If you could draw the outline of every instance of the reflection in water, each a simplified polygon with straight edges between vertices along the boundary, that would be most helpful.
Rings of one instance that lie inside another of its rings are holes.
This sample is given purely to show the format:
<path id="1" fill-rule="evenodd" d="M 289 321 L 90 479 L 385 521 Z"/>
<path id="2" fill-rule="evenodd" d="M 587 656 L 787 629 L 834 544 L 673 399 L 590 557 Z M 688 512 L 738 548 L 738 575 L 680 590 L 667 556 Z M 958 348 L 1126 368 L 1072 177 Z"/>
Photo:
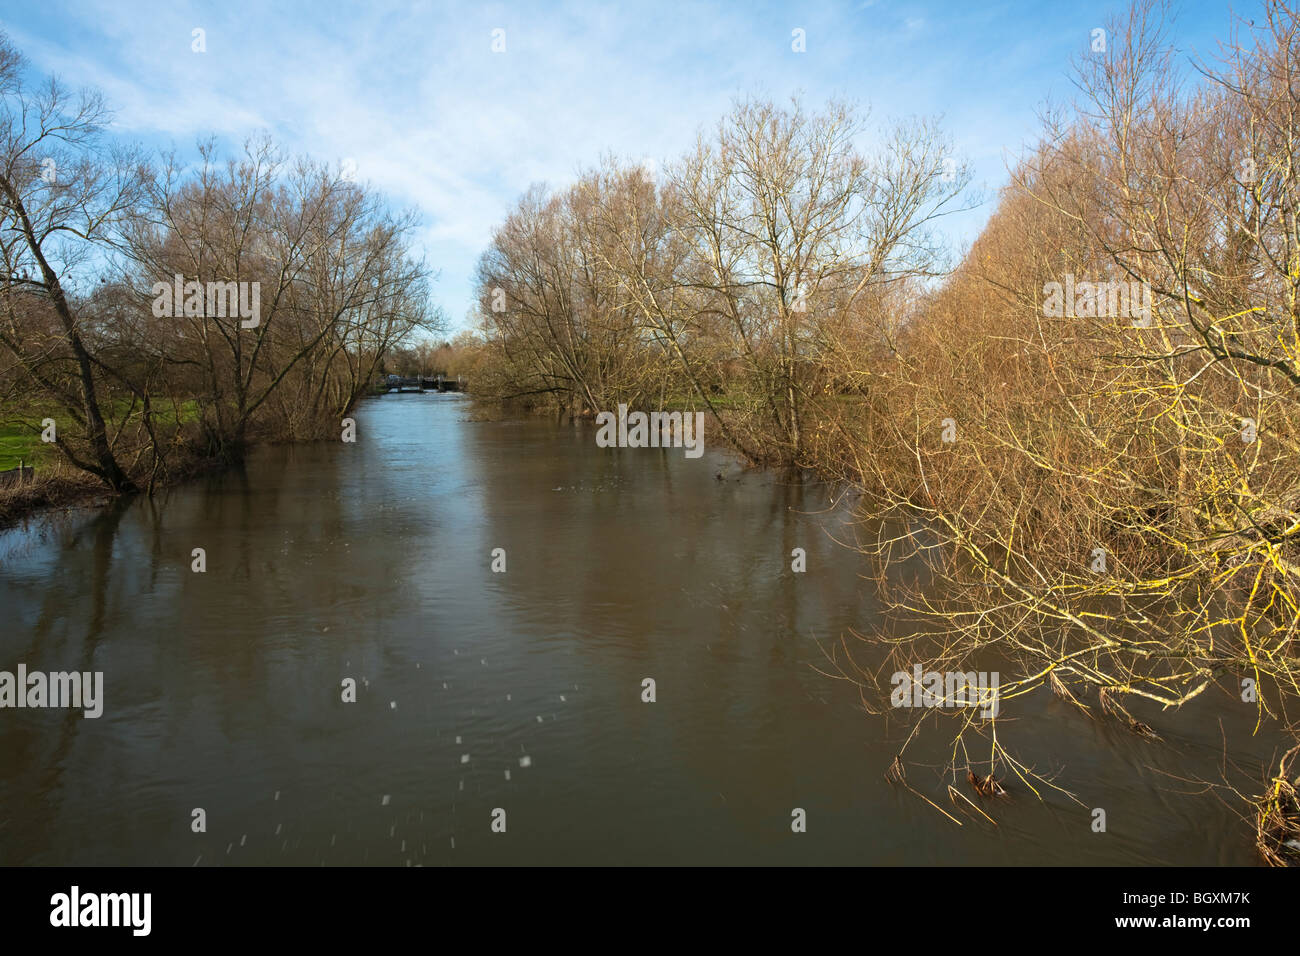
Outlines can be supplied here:
<path id="1" fill-rule="evenodd" d="M 71 522 L 45 522 L 0 538 L 0 669 L 103 670 L 106 712 L 96 721 L 68 711 L 0 710 L 0 863 L 80 864 L 827 863 L 1252 863 L 1248 833 L 1227 807 L 1193 796 L 1169 774 L 1216 777 L 1221 725 L 1243 766 L 1269 756 L 1266 743 L 1249 737 L 1252 718 L 1208 699 L 1186 709 L 1162 745 L 1130 739 L 1044 698 L 1018 706 L 1005 732 L 1039 771 L 1057 770 L 1084 807 L 1058 795 L 1041 804 L 1023 789 L 995 811 L 1001 826 L 955 825 L 883 779 L 907 726 L 864 714 L 854 688 L 821 675 L 822 649 L 850 631 L 867 632 L 878 614 L 866 567 L 834 540 L 853 537 L 848 515 L 825 486 L 742 469 L 720 452 L 691 461 L 675 450 L 597 448 L 592 429 L 535 422 L 471 422 L 458 395 L 390 395 L 358 409 L 359 442 L 262 449 L 243 468 Z M 943 728 L 927 751 L 917 750 L 909 778 L 920 790 L 942 795 Z M 1091 833 L 1091 807 L 1107 808 L 1109 833 Z M 807 551 L 807 573 L 790 573 L 793 548 Z M 190 832 L 192 809 L 206 810 L 207 833 Z M 793 809 L 807 811 L 807 833 L 790 832 Z M 492 549 L 506 550 L 507 572 L 491 573 Z M 205 549 L 207 572 L 189 570 L 193 548 Z M 341 701 L 342 680 L 358 682 L 357 703 Z M 506 834 L 489 829 L 493 809 L 506 810 Z M 657 702 L 641 702 L 644 678 L 656 680 Z"/>

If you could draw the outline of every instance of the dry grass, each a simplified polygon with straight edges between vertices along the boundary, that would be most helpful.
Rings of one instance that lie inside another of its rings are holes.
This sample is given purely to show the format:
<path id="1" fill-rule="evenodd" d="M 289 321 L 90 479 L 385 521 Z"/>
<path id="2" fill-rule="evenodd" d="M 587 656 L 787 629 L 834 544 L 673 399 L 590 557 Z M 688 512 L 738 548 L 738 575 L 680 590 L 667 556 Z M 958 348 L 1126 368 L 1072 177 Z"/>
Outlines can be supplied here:
<path id="1" fill-rule="evenodd" d="M 38 473 L 33 479 L 19 486 L 0 489 L 0 529 L 7 528 L 36 513 L 47 509 L 86 506 L 102 501 L 108 493 L 103 484 L 93 477 L 64 468 L 55 467 Z"/>
<path id="2" fill-rule="evenodd" d="M 1300 744 L 1285 753 L 1279 761 L 1277 771 L 1268 784 L 1268 789 L 1256 804 L 1255 826 L 1257 849 L 1271 866 L 1300 866 Z"/>

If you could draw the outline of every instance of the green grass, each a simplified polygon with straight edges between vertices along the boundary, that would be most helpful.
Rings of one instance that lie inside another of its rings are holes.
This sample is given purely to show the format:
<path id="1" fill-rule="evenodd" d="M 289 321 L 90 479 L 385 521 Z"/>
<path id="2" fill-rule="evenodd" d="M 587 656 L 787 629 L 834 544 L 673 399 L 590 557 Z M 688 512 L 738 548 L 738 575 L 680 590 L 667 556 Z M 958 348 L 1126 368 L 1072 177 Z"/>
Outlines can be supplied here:
<path id="1" fill-rule="evenodd" d="M 75 427 L 71 418 L 58 406 L 47 403 L 34 403 L 25 406 L 0 408 L 0 471 L 18 467 L 20 461 L 25 465 L 39 467 L 54 460 L 59 454 L 51 445 L 41 440 L 40 422 L 47 417 L 56 421 L 56 430 L 71 429 Z M 177 416 L 170 402 L 154 404 L 154 419 L 158 427 L 166 429 L 175 425 Z M 179 405 L 179 422 L 186 423 L 197 420 L 199 415 L 198 402 L 187 399 Z M 117 400 L 104 408 L 105 415 L 118 420 L 125 414 L 130 406 L 128 401 Z M 139 410 L 138 404 L 134 412 L 138 418 Z"/>
<path id="2" fill-rule="evenodd" d="M 695 410 L 708 410 L 704 400 L 694 393 L 664 396 L 663 411 Z M 753 397 L 749 394 L 737 392 L 726 392 L 709 395 L 709 400 L 714 408 L 721 410 L 730 410 L 749 406 L 753 401 Z"/>
<path id="3" fill-rule="evenodd" d="M 713 406 L 719 410 L 732 410 L 765 406 L 760 395 L 735 391 L 730 391 L 717 394 L 710 394 L 709 399 Z M 672 411 L 693 408 L 697 410 L 707 409 L 703 399 L 693 393 L 666 396 L 663 403 L 664 410 Z M 861 405 L 867 403 L 867 396 L 855 393 L 831 393 L 819 395 L 806 401 L 806 407 L 810 407 L 816 402 L 829 402 L 841 405 Z"/>
<path id="4" fill-rule="evenodd" d="M 40 439 L 39 422 L 43 417 L 54 417 L 57 424 L 61 422 L 58 415 L 41 414 L 29 421 L 38 428 L 34 431 L 27 422 L 26 416 L 20 416 L 7 409 L 0 414 L 0 471 L 18 467 L 20 461 L 27 466 L 39 466 L 58 452 Z"/>

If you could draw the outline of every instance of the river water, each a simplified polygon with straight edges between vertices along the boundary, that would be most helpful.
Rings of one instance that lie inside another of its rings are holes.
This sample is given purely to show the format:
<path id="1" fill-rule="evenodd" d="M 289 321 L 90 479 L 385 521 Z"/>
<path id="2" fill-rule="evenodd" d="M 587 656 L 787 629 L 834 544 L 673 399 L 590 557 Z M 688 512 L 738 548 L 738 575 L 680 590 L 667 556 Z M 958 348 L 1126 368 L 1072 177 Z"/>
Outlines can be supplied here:
<path id="1" fill-rule="evenodd" d="M 852 536 L 852 510 L 826 485 L 745 469 L 721 451 L 688 460 L 681 450 L 597 448 L 593 429 L 536 421 L 475 422 L 463 396 L 424 394 L 370 399 L 356 411 L 358 441 L 260 449 L 243 468 L 95 513 L 44 518 L 0 536 L 0 670 L 102 671 L 105 713 L 95 720 L 68 709 L 0 709 L 0 864 L 334 865 L 565 864 L 1249 864 L 1256 861 L 1239 808 L 1203 794 L 1197 780 L 1221 781 L 1224 741 L 1248 788 L 1276 742 L 1252 733 L 1254 710 L 1213 693 L 1174 716 L 1134 711 L 1163 734 L 1158 744 L 1076 714 L 1044 693 L 1004 710 L 1002 736 L 1024 760 L 1078 796 L 1080 802 L 1010 784 L 1010 797 L 985 804 L 997 827 L 955 811 L 941 777 L 946 726 L 909 758 L 908 782 L 962 820 L 961 827 L 883 776 L 909 727 L 863 711 L 856 687 L 826 676 L 826 651 L 843 636 L 869 631 L 880 615 L 865 563 L 837 541 Z M 806 549 L 807 572 L 791 572 L 793 548 Z M 1094 807 L 1107 811 L 1106 832 L 1093 832 Z M 191 570 L 193 549 L 205 549 L 206 572 Z M 491 571 L 496 548 L 505 549 L 505 573 Z M 343 701 L 345 678 L 357 682 L 356 702 Z M 792 832 L 795 809 L 804 811 L 807 832 Z M 867 664 L 881 656 L 850 637 Z M 655 681 L 653 702 L 643 701 L 644 679 Z"/>

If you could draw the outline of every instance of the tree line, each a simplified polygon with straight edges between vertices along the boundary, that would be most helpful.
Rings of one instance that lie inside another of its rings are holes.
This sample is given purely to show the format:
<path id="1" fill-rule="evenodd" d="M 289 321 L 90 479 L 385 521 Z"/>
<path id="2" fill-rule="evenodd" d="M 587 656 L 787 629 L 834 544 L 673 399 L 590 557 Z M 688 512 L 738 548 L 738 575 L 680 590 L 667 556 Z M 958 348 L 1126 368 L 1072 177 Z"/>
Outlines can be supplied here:
<path id="1" fill-rule="evenodd" d="M 174 154 L 152 157 L 109 136 L 110 113 L 100 93 L 68 90 L 58 79 L 33 80 L 24 58 L 6 36 L 0 35 L 0 402 L 33 432 L 55 421 L 54 445 L 67 465 L 119 493 L 152 487 L 208 461 L 237 462 L 255 442 L 337 436 L 341 417 L 370 384 L 388 352 L 418 332 L 441 330 L 442 318 L 429 301 L 430 270 L 410 248 L 414 214 L 392 211 L 381 195 L 322 163 L 287 156 L 268 138 L 252 138 L 238 155 L 224 156 L 213 141 L 201 144 L 196 162 L 184 162 Z M 242 308 L 210 307 L 212 290 Z"/>
<path id="2" fill-rule="evenodd" d="M 635 408 L 675 404 L 708 409 L 731 443 L 754 461 L 801 463 L 813 446 L 816 403 L 828 395 L 857 392 L 857 362 L 890 346 L 899 314 L 942 267 L 943 250 L 934 226 L 942 215 L 960 208 L 969 172 L 955 160 L 936 122 L 916 121 L 894 124 L 877 150 L 865 155 L 857 148 L 867 117 L 849 105 L 832 102 L 820 111 L 752 99 L 743 101 L 710 133 L 700 135 L 691 151 L 659 172 L 608 157 L 561 192 L 534 186 L 511 211 L 479 263 L 479 311 L 484 345 L 476 393 L 589 415 L 626 403 Z"/>

